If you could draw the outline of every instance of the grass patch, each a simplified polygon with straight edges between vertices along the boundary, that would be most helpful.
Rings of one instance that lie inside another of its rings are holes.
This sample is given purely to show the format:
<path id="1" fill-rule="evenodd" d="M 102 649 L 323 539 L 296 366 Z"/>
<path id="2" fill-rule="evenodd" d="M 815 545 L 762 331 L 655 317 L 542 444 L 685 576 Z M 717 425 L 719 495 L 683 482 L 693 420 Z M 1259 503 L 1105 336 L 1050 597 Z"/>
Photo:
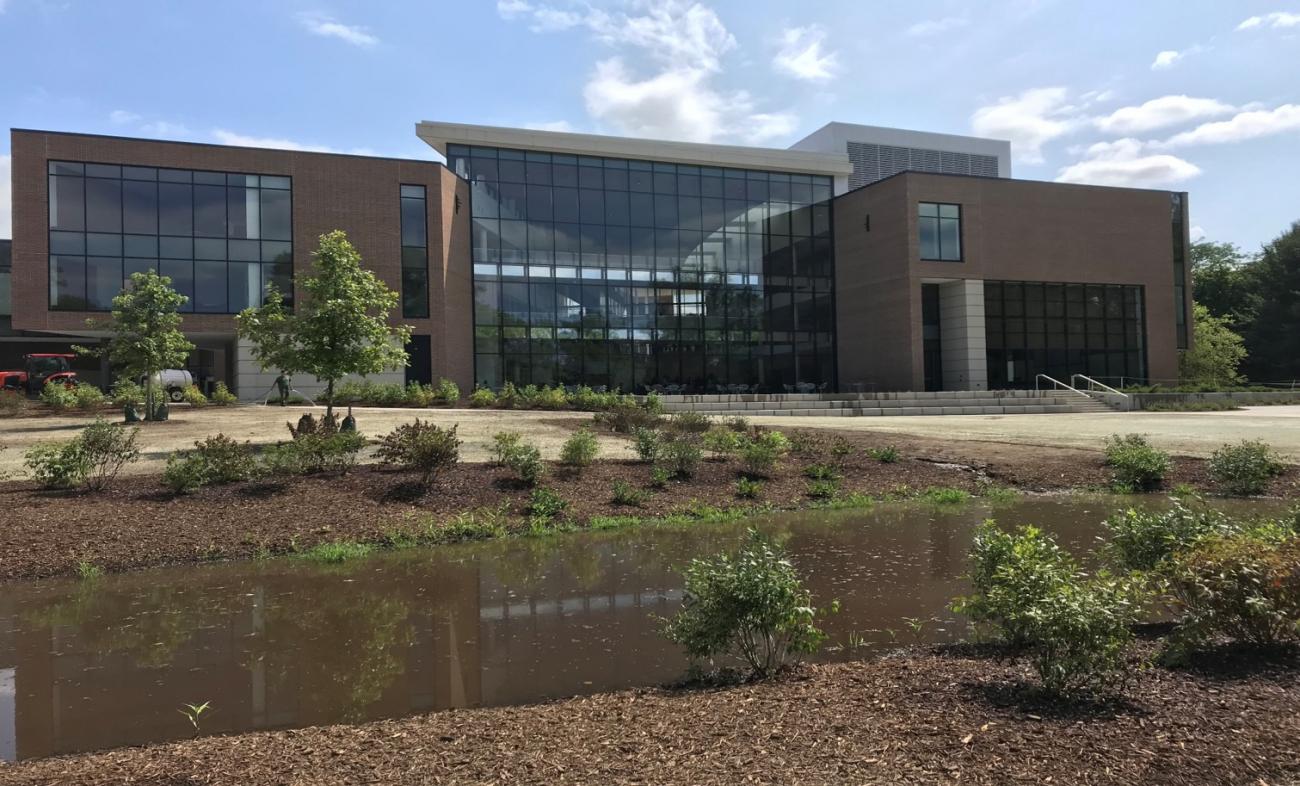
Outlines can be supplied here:
<path id="1" fill-rule="evenodd" d="M 338 564 L 370 555 L 375 550 L 375 546 L 371 544 L 351 541 L 336 541 L 318 544 L 298 554 L 299 558 L 325 564 Z"/>
<path id="2" fill-rule="evenodd" d="M 1193 400 L 1189 401 L 1155 401 L 1143 403 L 1142 411 L 1165 412 L 1195 412 L 1218 411 L 1233 411 L 1243 409 L 1240 405 L 1230 400 Z"/>
<path id="3" fill-rule="evenodd" d="M 972 495 L 965 490 L 949 487 L 929 487 L 916 494 L 916 499 L 930 504 L 944 506 L 964 504 L 970 500 Z"/>
<path id="4" fill-rule="evenodd" d="M 76 572 L 79 578 L 86 580 L 97 579 L 103 575 L 103 569 L 91 562 L 83 560 L 78 563 L 76 567 Z"/>
<path id="5" fill-rule="evenodd" d="M 1021 498 L 1021 493 L 1015 489 L 1004 486 L 989 485 L 980 489 L 978 496 L 983 499 L 995 504 L 1001 504 L 1013 502 Z"/>
<path id="6" fill-rule="evenodd" d="M 876 504 L 876 499 L 869 494 L 861 492 L 852 492 L 847 494 L 824 500 L 820 500 L 811 507 L 820 510 L 857 510 L 870 508 Z"/>

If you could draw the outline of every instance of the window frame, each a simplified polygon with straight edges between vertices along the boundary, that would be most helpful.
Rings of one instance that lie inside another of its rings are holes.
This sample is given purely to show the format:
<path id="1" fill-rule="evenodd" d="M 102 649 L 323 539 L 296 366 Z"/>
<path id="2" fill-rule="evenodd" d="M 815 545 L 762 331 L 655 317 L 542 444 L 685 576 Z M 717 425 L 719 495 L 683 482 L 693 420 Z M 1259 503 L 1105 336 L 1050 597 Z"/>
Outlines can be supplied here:
<path id="1" fill-rule="evenodd" d="M 964 233 L 964 216 L 963 205 L 959 203 L 934 202 L 918 200 L 916 213 L 917 223 L 918 259 L 923 262 L 964 263 L 965 242 Z M 936 242 L 940 256 L 932 258 L 924 256 L 922 245 L 920 241 L 920 222 L 928 217 L 920 216 L 920 209 L 922 205 L 935 205 L 937 214 L 933 218 L 936 223 Z M 941 215 L 943 207 L 955 207 L 957 211 L 957 231 L 958 255 L 952 258 L 943 257 L 943 248 L 941 222 L 947 219 Z"/>

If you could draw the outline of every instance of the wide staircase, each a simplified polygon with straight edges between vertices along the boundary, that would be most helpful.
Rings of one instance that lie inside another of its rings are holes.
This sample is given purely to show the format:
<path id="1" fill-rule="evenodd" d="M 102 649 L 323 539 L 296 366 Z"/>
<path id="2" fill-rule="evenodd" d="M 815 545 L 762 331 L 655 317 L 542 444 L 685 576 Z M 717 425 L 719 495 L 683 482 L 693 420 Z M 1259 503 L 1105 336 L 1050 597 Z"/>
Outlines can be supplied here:
<path id="1" fill-rule="evenodd" d="M 1004 390 L 988 391 L 887 392 L 861 393 L 663 395 L 661 398 L 666 413 L 689 411 L 715 416 L 877 416 L 1045 414 L 1105 412 L 1113 411 L 1103 401 L 1071 390 Z"/>

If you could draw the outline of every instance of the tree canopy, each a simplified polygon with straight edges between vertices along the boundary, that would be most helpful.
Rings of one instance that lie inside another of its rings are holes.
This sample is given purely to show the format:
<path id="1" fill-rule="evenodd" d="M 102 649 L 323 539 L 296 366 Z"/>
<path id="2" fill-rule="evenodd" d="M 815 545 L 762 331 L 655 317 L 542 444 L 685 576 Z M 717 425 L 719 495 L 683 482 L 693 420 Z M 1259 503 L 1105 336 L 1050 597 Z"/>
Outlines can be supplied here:
<path id="1" fill-rule="evenodd" d="M 1195 303 L 1193 309 L 1195 338 L 1192 348 L 1180 355 L 1180 375 L 1182 381 L 1216 386 L 1235 385 L 1243 381 L 1238 369 L 1247 354 L 1242 337 L 1232 330 L 1230 318 L 1214 316 L 1205 305 Z"/>
<path id="2" fill-rule="evenodd" d="M 404 367 L 408 361 L 404 346 L 410 335 L 409 326 L 389 325 L 389 314 L 398 304 L 401 297 L 370 271 L 362 268 L 361 257 L 340 229 L 320 236 L 318 250 L 314 252 L 312 274 L 298 280 L 305 296 L 291 313 L 284 305 L 282 294 L 269 287 L 262 306 L 243 310 L 236 318 L 239 334 L 253 343 L 254 356 L 264 368 L 293 373 L 307 373 L 326 383 L 327 419 L 333 415 L 332 400 L 336 381 L 349 374 L 366 375 Z"/>

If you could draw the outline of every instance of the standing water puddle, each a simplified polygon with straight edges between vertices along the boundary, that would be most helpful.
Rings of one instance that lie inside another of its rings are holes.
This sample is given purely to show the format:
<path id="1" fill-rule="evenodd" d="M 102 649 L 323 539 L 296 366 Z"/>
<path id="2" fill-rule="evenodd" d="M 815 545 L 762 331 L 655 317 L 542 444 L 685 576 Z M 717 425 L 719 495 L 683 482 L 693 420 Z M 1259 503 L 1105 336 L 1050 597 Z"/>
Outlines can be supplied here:
<path id="1" fill-rule="evenodd" d="M 86 581 L 53 580 L 4 584 L 0 599 L 0 759 L 13 760 L 182 738 L 193 734 L 182 705 L 211 702 L 199 721 L 204 734 L 361 721 L 456 707 L 515 704 L 670 681 L 683 676 L 687 661 L 660 635 L 658 618 L 673 614 L 682 599 L 679 567 L 691 558 L 736 547 L 750 525 L 781 537 L 820 606 L 839 598 L 842 612 L 824 620 L 831 648 L 822 658 L 860 657 L 904 644 L 952 641 L 964 635 L 964 625 L 946 609 L 951 599 L 965 591 L 965 559 L 974 525 L 991 516 L 1008 525 L 1032 522 L 1056 534 L 1073 551 L 1092 547 L 1106 515 L 1130 501 L 1111 498 L 1038 498 L 995 506 L 881 505 L 867 511 L 786 513 L 742 524 L 657 527 L 409 550 L 330 567 L 289 559 L 143 571 Z M 1268 503 L 1235 503 L 1251 515 L 1277 511 Z"/>

